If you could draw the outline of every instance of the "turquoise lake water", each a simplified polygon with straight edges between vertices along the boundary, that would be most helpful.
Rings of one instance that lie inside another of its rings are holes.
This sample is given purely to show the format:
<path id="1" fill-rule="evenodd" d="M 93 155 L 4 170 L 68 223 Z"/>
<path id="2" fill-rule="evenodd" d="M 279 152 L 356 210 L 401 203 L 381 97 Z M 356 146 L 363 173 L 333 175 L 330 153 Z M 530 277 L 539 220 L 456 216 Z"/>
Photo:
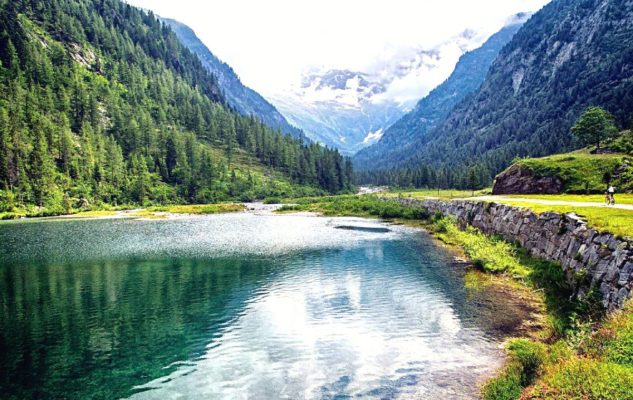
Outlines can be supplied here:
<path id="1" fill-rule="evenodd" d="M 242 213 L 157 220 L 121 219 L 23 221 L 0 223 L 0 399 L 217 399 L 474 398 L 478 382 L 502 363 L 499 343 L 482 313 L 464 287 L 463 267 L 421 231 L 359 219 Z"/>

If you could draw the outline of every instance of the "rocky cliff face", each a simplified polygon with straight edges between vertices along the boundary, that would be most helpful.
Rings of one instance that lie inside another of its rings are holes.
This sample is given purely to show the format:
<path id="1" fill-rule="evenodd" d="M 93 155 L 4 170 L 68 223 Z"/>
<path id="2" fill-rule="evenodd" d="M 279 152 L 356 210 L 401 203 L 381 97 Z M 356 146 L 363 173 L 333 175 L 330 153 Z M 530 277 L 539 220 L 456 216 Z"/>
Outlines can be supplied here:
<path id="1" fill-rule="evenodd" d="M 610 310 L 620 308 L 626 299 L 630 298 L 633 285 L 633 239 L 620 239 L 608 233 L 602 233 L 587 227 L 586 223 L 572 214 L 545 213 L 538 215 L 529 210 L 495 203 L 460 201 L 446 201 L 405 199 L 397 199 L 403 204 L 426 208 L 431 213 L 439 212 L 457 219 L 461 225 L 469 224 L 485 233 L 502 235 L 508 242 L 516 242 L 529 251 L 532 256 L 560 263 L 566 275 L 567 280 L 579 298 L 586 296 L 590 291 L 595 290 L 600 294 L 604 307 Z"/>
<path id="2" fill-rule="evenodd" d="M 505 194 L 557 194 L 562 192 L 563 188 L 563 182 L 557 177 L 537 177 L 534 172 L 530 169 L 518 164 L 515 164 L 497 176 L 493 186 L 492 192 L 496 195 Z"/>

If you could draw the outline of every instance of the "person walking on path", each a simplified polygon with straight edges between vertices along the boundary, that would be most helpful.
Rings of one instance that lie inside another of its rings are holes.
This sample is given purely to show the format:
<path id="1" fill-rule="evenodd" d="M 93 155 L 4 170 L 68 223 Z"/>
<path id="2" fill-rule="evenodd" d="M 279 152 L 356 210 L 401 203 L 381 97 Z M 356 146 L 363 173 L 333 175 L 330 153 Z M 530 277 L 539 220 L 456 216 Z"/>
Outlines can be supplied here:
<path id="1" fill-rule="evenodd" d="M 615 188 L 611 185 L 609 185 L 606 195 L 607 204 L 609 205 L 613 205 L 615 204 L 615 200 L 614 196 L 615 192 Z"/>

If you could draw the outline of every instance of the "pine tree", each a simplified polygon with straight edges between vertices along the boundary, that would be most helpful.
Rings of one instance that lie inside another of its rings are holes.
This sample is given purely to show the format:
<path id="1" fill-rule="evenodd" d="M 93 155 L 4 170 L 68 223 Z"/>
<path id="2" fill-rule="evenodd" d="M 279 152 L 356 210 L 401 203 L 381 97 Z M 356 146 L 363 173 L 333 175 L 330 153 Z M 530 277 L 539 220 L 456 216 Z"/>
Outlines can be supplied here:
<path id="1" fill-rule="evenodd" d="M 10 145 L 8 129 L 8 115 L 6 109 L 2 106 L 0 106 L 0 189 L 9 189 L 9 145 Z"/>
<path id="2" fill-rule="evenodd" d="M 35 203 L 41 207 L 44 206 L 46 196 L 48 196 L 53 192 L 54 172 L 53 164 L 48 154 L 48 150 L 44 134 L 40 126 L 35 128 L 33 149 L 31 153 L 29 165 L 30 169 L 29 173 L 30 179 L 33 184 L 33 193 Z"/>

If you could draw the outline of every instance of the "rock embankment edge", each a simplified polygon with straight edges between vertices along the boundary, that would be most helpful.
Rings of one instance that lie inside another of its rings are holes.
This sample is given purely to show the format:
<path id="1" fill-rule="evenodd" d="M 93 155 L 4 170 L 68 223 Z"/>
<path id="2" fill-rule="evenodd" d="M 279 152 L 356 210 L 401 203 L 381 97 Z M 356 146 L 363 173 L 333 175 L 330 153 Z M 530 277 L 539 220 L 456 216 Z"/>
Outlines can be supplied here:
<path id="1" fill-rule="evenodd" d="M 574 290 L 574 295 L 580 298 L 595 290 L 599 293 L 604 307 L 609 310 L 621 308 L 625 301 L 630 297 L 633 286 L 633 240 L 626 238 L 619 238 L 609 233 L 599 232 L 588 227 L 586 223 L 573 214 L 562 214 L 550 212 L 537 214 L 530 210 L 492 202 L 459 200 L 450 201 L 397 198 L 398 202 L 404 205 L 426 208 L 430 214 L 440 213 L 455 218 L 462 227 L 470 225 L 487 234 L 501 235 L 507 241 L 517 243 L 528 251 L 531 256 L 560 263 L 565 273 L 567 281 Z"/>

